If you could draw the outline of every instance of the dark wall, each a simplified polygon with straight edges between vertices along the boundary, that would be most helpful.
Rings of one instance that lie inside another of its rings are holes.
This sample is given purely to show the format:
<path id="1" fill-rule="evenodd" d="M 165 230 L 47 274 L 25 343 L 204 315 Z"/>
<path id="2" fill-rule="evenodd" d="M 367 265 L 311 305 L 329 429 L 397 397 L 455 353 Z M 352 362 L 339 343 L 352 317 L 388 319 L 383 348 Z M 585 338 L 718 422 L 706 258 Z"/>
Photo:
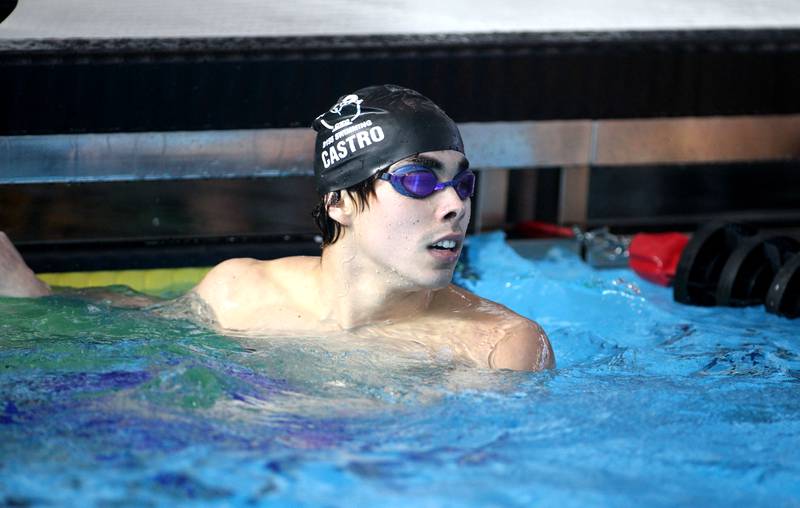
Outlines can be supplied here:
<path id="1" fill-rule="evenodd" d="M 796 30 L 754 31 L 704 31 L 530 34 L 474 34 L 431 36 L 326 37 L 245 39 L 69 40 L 6 41 L 0 44 L 0 135 L 59 133 L 224 129 L 308 126 L 313 118 L 342 95 L 369 84 L 395 83 L 418 89 L 438 103 L 458 122 L 599 118 L 621 118 L 800 113 L 800 32 Z"/>
<path id="2" fill-rule="evenodd" d="M 602 167 L 593 172 L 590 187 L 589 217 L 596 223 L 630 224 L 665 223 L 673 227 L 682 225 L 690 229 L 699 221 L 721 215 L 751 222 L 783 223 L 800 225 L 800 162 L 639 167 Z"/>

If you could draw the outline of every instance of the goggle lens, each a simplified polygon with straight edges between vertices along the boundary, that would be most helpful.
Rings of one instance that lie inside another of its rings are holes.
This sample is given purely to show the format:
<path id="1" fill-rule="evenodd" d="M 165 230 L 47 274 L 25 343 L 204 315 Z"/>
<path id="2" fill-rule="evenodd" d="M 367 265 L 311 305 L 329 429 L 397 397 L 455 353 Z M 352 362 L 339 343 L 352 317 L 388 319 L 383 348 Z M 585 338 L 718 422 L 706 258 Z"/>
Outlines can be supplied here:
<path id="1" fill-rule="evenodd" d="M 400 177 L 401 185 L 411 194 L 420 197 L 426 197 L 433 193 L 438 182 L 438 180 L 432 172 L 428 171 L 417 171 L 405 174 Z"/>
<path id="2" fill-rule="evenodd" d="M 472 196 L 474 190 L 476 178 L 473 172 L 465 171 L 456 177 L 454 188 L 461 199 L 464 200 L 468 197 Z"/>
<path id="3" fill-rule="evenodd" d="M 401 168 L 395 173 L 383 174 L 381 178 L 390 181 L 397 191 L 404 195 L 415 198 L 426 198 L 438 190 L 442 190 L 449 186 L 453 187 L 460 199 L 465 200 L 473 194 L 476 179 L 474 173 L 467 170 L 460 173 L 451 181 L 440 183 L 432 170 L 419 166 L 409 166 L 409 169 Z"/>

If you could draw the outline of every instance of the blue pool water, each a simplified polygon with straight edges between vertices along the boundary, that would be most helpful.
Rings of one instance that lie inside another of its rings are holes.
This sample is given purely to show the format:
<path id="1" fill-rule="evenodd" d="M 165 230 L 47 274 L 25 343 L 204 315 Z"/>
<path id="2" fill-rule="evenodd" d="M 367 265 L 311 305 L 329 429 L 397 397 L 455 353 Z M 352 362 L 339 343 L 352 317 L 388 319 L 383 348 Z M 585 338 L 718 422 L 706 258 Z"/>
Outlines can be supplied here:
<path id="1" fill-rule="evenodd" d="M 566 251 L 552 250 L 546 259 L 533 262 L 520 258 L 497 233 L 471 238 L 466 262 L 457 273 L 457 282 L 540 322 L 551 338 L 558 365 L 554 371 L 538 373 L 499 372 L 470 368 L 442 355 L 433 359 L 403 352 L 389 359 L 365 347 L 345 349 L 316 339 L 255 341 L 222 336 L 192 323 L 60 296 L 37 300 L 0 299 L 0 506 L 174 506 L 191 502 L 199 506 L 770 506 L 799 506 L 800 493 L 800 324 L 764 313 L 763 309 L 696 308 L 674 304 L 669 290 L 646 283 L 627 270 L 595 271 Z"/>

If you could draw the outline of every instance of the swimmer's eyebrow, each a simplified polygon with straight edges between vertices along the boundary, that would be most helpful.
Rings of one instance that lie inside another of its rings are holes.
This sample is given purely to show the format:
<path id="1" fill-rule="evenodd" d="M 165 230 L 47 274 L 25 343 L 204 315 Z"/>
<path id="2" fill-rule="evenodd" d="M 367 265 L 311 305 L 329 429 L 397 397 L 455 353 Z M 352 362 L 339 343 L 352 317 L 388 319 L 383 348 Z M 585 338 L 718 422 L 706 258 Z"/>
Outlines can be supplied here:
<path id="1" fill-rule="evenodd" d="M 445 168 L 441 161 L 429 157 L 421 156 L 416 156 L 409 159 L 409 162 L 427 167 L 436 171 L 440 171 Z M 464 171 L 469 168 L 469 162 L 466 158 L 462 158 L 458 166 L 458 170 L 457 173 L 460 173 Z"/>

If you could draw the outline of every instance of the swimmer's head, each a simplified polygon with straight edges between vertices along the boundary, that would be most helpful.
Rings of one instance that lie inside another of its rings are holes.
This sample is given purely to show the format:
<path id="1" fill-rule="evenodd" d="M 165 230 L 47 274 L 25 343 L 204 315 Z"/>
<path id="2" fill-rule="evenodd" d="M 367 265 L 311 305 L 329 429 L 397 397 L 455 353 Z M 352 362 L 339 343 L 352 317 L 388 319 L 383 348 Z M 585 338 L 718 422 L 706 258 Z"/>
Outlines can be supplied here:
<path id="1" fill-rule="evenodd" d="M 342 97 L 329 109 L 315 119 L 312 126 L 317 133 L 316 137 L 314 166 L 317 192 L 321 196 L 332 191 L 346 189 L 368 179 L 393 163 L 413 155 L 428 151 L 453 150 L 464 153 L 463 143 L 457 126 L 436 104 L 414 90 L 394 85 L 378 85 L 364 88 Z"/>
<path id="2" fill-rule="evenodd" d="M 413 90 L 395 85 L 379 85 L 364 88 L 342 97 L 329 109 L 315 119 L 312 126 L 316 132 L 314 168 L 317 192 L 322 197 L 312 214 L 322 234 L 323 246 L 334 243 L 340 235 L 341 226 L 327 215 L 327 209 L 340 195 L 340 191 L 348 192 L 362 211 L 367 205 L 369 197 L 374 195 L 374 186 L 381 173 L 387 170 L 393 163 L 421 153 L 445 150 L 453 150 L 464 154 L 463 142 L 455 122 L 431 100 Z"/>

